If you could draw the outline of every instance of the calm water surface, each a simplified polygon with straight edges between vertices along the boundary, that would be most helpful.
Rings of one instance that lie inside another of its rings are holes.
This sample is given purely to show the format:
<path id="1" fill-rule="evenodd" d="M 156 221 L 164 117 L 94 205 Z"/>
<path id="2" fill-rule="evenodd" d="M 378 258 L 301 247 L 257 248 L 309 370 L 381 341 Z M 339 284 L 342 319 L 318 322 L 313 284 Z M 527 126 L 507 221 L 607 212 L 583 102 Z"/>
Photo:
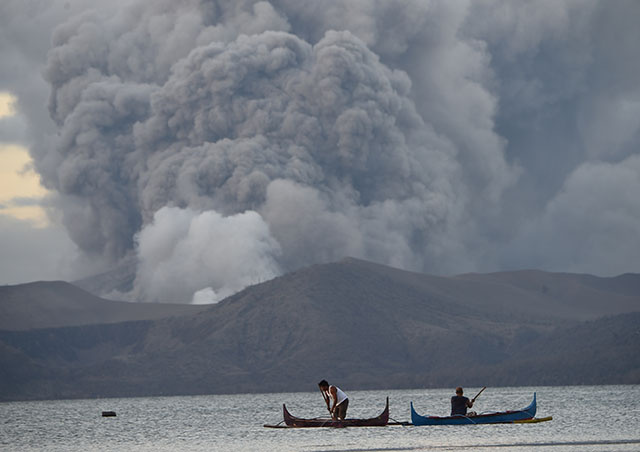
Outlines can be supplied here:
<path id="1" fill-rule="evenodd" d="M 538 395 L 538 417 L 553 416 L 553 421 L 536 424 L 465 426 L 393 426 L 373 428 L 322 429 L 267 429 L 262 424 L 276 424 L 282 420 L 281 406 L 284 401 L 292 414 L 301 417 L 324 417 L 326 409 L 319 392 L 299 393 L 108 399 L 6 403 L 0 404 L 0 450 L 16 451 L 307 451 L 499 451 L 570 452 L 587 451 L 640 451 L 640 386 L 577 387 L 489 388 L 480 396 L 474 408 L 477 412 L 522 408 L 529 404 L 535 390 Z M 352 391 L 344 388 L 350 396 L 349 417 L 374 417 L 383 410 L 385 396 L 390 396 L 391 417 L 398 421 L 410 421 L 409 404 L 411 400 L 420 414 L 446 415 L 453 390 Z M 101 411 L 116 410 L 117 418 L 102 418 Z M 472 397 L 479 388 L 466 388 L 465 394 Z"/>

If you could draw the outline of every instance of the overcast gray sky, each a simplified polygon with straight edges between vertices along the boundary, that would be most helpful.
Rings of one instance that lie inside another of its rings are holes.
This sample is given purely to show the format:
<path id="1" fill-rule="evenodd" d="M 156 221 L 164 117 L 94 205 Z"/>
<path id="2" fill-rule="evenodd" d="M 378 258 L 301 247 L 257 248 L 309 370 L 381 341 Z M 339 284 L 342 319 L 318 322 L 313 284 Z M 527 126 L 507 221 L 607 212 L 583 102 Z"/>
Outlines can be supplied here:
<path id="1" fill-rule="evenodd" d="M 48 194 L 0 192 L 0 283 L 85 276 L 126 262 L 137 261 L 135 285 L 124 297 L 144 301 L 214 301 L 245 286 L 306 265 L 353 256 L 411 270 L 439 274 L 531 268 L 610 275 L 640 271 L 640 3 L 636 1 L 332 1 L 275 0 L 271 1 L 139 0 L 4 0 L 0 6 L 0 94 L 15 100 L 13 108 L 0 116 L 0 156 L 6 164 L 8 144 L 25 147 Z M 23 204 L 44 206 L 50 218 L 46 226 L 15 215 Z"/>

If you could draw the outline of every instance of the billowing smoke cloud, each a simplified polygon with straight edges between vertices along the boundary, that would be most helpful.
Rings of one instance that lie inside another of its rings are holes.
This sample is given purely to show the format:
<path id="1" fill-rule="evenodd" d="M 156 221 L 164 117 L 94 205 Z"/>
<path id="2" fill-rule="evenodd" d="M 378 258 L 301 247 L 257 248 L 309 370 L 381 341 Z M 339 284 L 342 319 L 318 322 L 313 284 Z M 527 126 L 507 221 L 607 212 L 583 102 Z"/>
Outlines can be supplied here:
<path id="1" fill-rule="evenodd" d="M 584 247 L 615 230 L 620 242 L 637 240 L 638 231 L 630 225 L 640 214 L 640 206 L 621 196 L 640 171 L 634 161 L 640 139 L 637 42 L 638 2 L 553 1 L 529 5 L 497 0 L 474 2 L 322 2 L 289 0 L 224 2 L 199 0 L 159 1 L 124 0 L 78 8 L 55 30 L 44 73 L 51 89 L 49 108 L 58 136 L 34 148 L 35 163 L 46 184 L 60 193 L 57 202 L 72 240 L 88 255 L 115 263 L 135 255 L 139 263 L 131 297 L 139 300 L 214 301 L 246 285 L 304 265 L 355 256 L 408 269 L 440 273 L 525 267 L 609 273 L 640 270 L 638 259 L 604 246 Z M 584 222 L 588 212 L 611 212 L 597 223 Z M 590 176 L 598 196 L 587 190 Z"/>
<path id="2" fill-rule="evenodd" d="M 640 156 L 634 155 L 617 164 L 605 163 L 591 163 L 581 165 L 569 176 L 562 190 L 546 207 L 544 214 L 523 229 L 523 247 L 532 260 L 542 263 L 546 261 L 548 255 L 562 253 L 563 268 L 553 268 L 558 271 L 581 271 L 597 273 L 604 267 L 614 274 L 624 273 L 637 264 L 637 245 L 620 239 L 640 236 L 640 185 Z M 588 224 L 589 228 L 576 228 L 580 224 Z M 535 250 L 526 249 L 535 243 Z"/>
<path id="3" fill-rule="evenodd" d="M 276 259 L 280 253 L 278 243 L 270 236 L 268 226 L 257 213 L 248 211 L 241 214 L 223 217 L 212 210 L 200 213 L 189 209 L 163 207 L 155 213 L 153 221 L 142 230 L 138 237 L 139 265 L 136 280 L 137 298 L 144 300 L 167 300 L 184 301 L 186 295 L 193 294 L 193 301 L 198 303 L 215 302 L 265 278 L 269 279 L 278 275 L 280 270 Z M 194 293 L 194 287 L 201 289 Z"/>
<path id="4" fill-rule="evenodd" d="M 55 163 L 54 182 L 60 192 L 74 197 L 67 224 L 74 240 L 87 251 L 117 259 L 134 249 L 140 260 L 134 293 L 137 299 L 184 301 L 205 288 L 223 296 L 245 285 L 306 264 L 355 255 L 407 268 L 424 269 L 437 260 L 444 261 L 459 244 L 446 238 L 465 210 L 465 184 L 451 185 L 460 173 L 453 145 L 424 123 L 410 98 L 411 83 L 405 72 L 387 67 L 362 41 L 348 31 L 329 31 L 314 45 L 288 32 L 261 28 L 287 28 L 287 20 L 276 15 L 268 3 L 252 5 L 257 24 L 242 20 L 239 33 L 248 25 L 254 34 L 230 36 L 211 25 L 189 22 L 188 34 L 163 29 L 163 36 L 176 34 L 184 45 L 161 41 L 172 50 L 175 63 L 166 65 L 165 48 L 158 48 L 153 38 L 137 51 L 141 24 L 152 24 L 159 18 L 147 9 L 130 10 L 146 16 L 130 19 L 132 37 L 121 31 L 122 19 L 118 16 L 99 23 L 91 13 L 57 29 L 46 75 L 52 84 L 51 113 L 61 130 L 56 152 L 48 155 Z M 178 7 L 171 10 L 175 25 L 185 19 Z M 243 217 L 262 228 L 239 227 Z"/>
<path id="5" fill-rule="evenodd" d="M 456 208 L 455 190 L 449 184 L 458 166 L 434 133 L 427 131 L 408 98 L 409 83 L 405 73 L 391 71 L 380 63 L 377 57 L 349 32 L 329 32 L 314 47 L 291 34 L 268 32 L 250 37 L 240 36 L 234 43 L 203 45 L 174 67 L 174 72 L 162 89 L 153 94 L 150 119 L 135 128 L 136 148 L 145 152 L 148 169 L 141 176 L 140 204 L 144 215 L 149 215 L 168 203 L 231 214 L 249 209 L 258 211 L 266 219 L 283 250 L 282 264 L 288 268 L 342 257 L 346 251 L 358 256 L 373 257 L 377 253 L 404 267 L 421 268 L 425 262 L 424 247 L 429 247 L 430 237 Z M 412 234 L 424 243 L 419 253 L 413 251 Z"/>

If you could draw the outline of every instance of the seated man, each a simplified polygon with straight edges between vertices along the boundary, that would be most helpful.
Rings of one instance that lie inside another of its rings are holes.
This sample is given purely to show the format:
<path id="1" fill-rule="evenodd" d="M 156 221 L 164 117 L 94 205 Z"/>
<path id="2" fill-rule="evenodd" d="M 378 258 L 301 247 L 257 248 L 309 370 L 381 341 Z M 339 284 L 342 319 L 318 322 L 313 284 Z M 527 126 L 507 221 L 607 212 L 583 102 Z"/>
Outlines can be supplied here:
<path id="1" fill-rule="evenodd" d="M 451 397 L 451 415 L 460 415 L 467 416 L 467 408 L 473 407 L 473 402 L 468 398 L 463 396 L 463 389 L 460 387 L 456 387 L 456 395 Z"/>

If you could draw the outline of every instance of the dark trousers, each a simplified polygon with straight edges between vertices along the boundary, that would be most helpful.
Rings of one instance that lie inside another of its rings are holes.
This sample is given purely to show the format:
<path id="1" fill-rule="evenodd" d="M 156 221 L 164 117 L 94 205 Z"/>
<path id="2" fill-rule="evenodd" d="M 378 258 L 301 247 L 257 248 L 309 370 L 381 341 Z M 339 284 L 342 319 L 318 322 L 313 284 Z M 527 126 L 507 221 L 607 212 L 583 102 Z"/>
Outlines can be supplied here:
<path id="1" fill-rule="evenodd" d="M 342 420 L 346 418 L 346 416 L 348 405 L 349 400 L 345 398 L 345 400 L 335 407 L 334 418 Z"/>

